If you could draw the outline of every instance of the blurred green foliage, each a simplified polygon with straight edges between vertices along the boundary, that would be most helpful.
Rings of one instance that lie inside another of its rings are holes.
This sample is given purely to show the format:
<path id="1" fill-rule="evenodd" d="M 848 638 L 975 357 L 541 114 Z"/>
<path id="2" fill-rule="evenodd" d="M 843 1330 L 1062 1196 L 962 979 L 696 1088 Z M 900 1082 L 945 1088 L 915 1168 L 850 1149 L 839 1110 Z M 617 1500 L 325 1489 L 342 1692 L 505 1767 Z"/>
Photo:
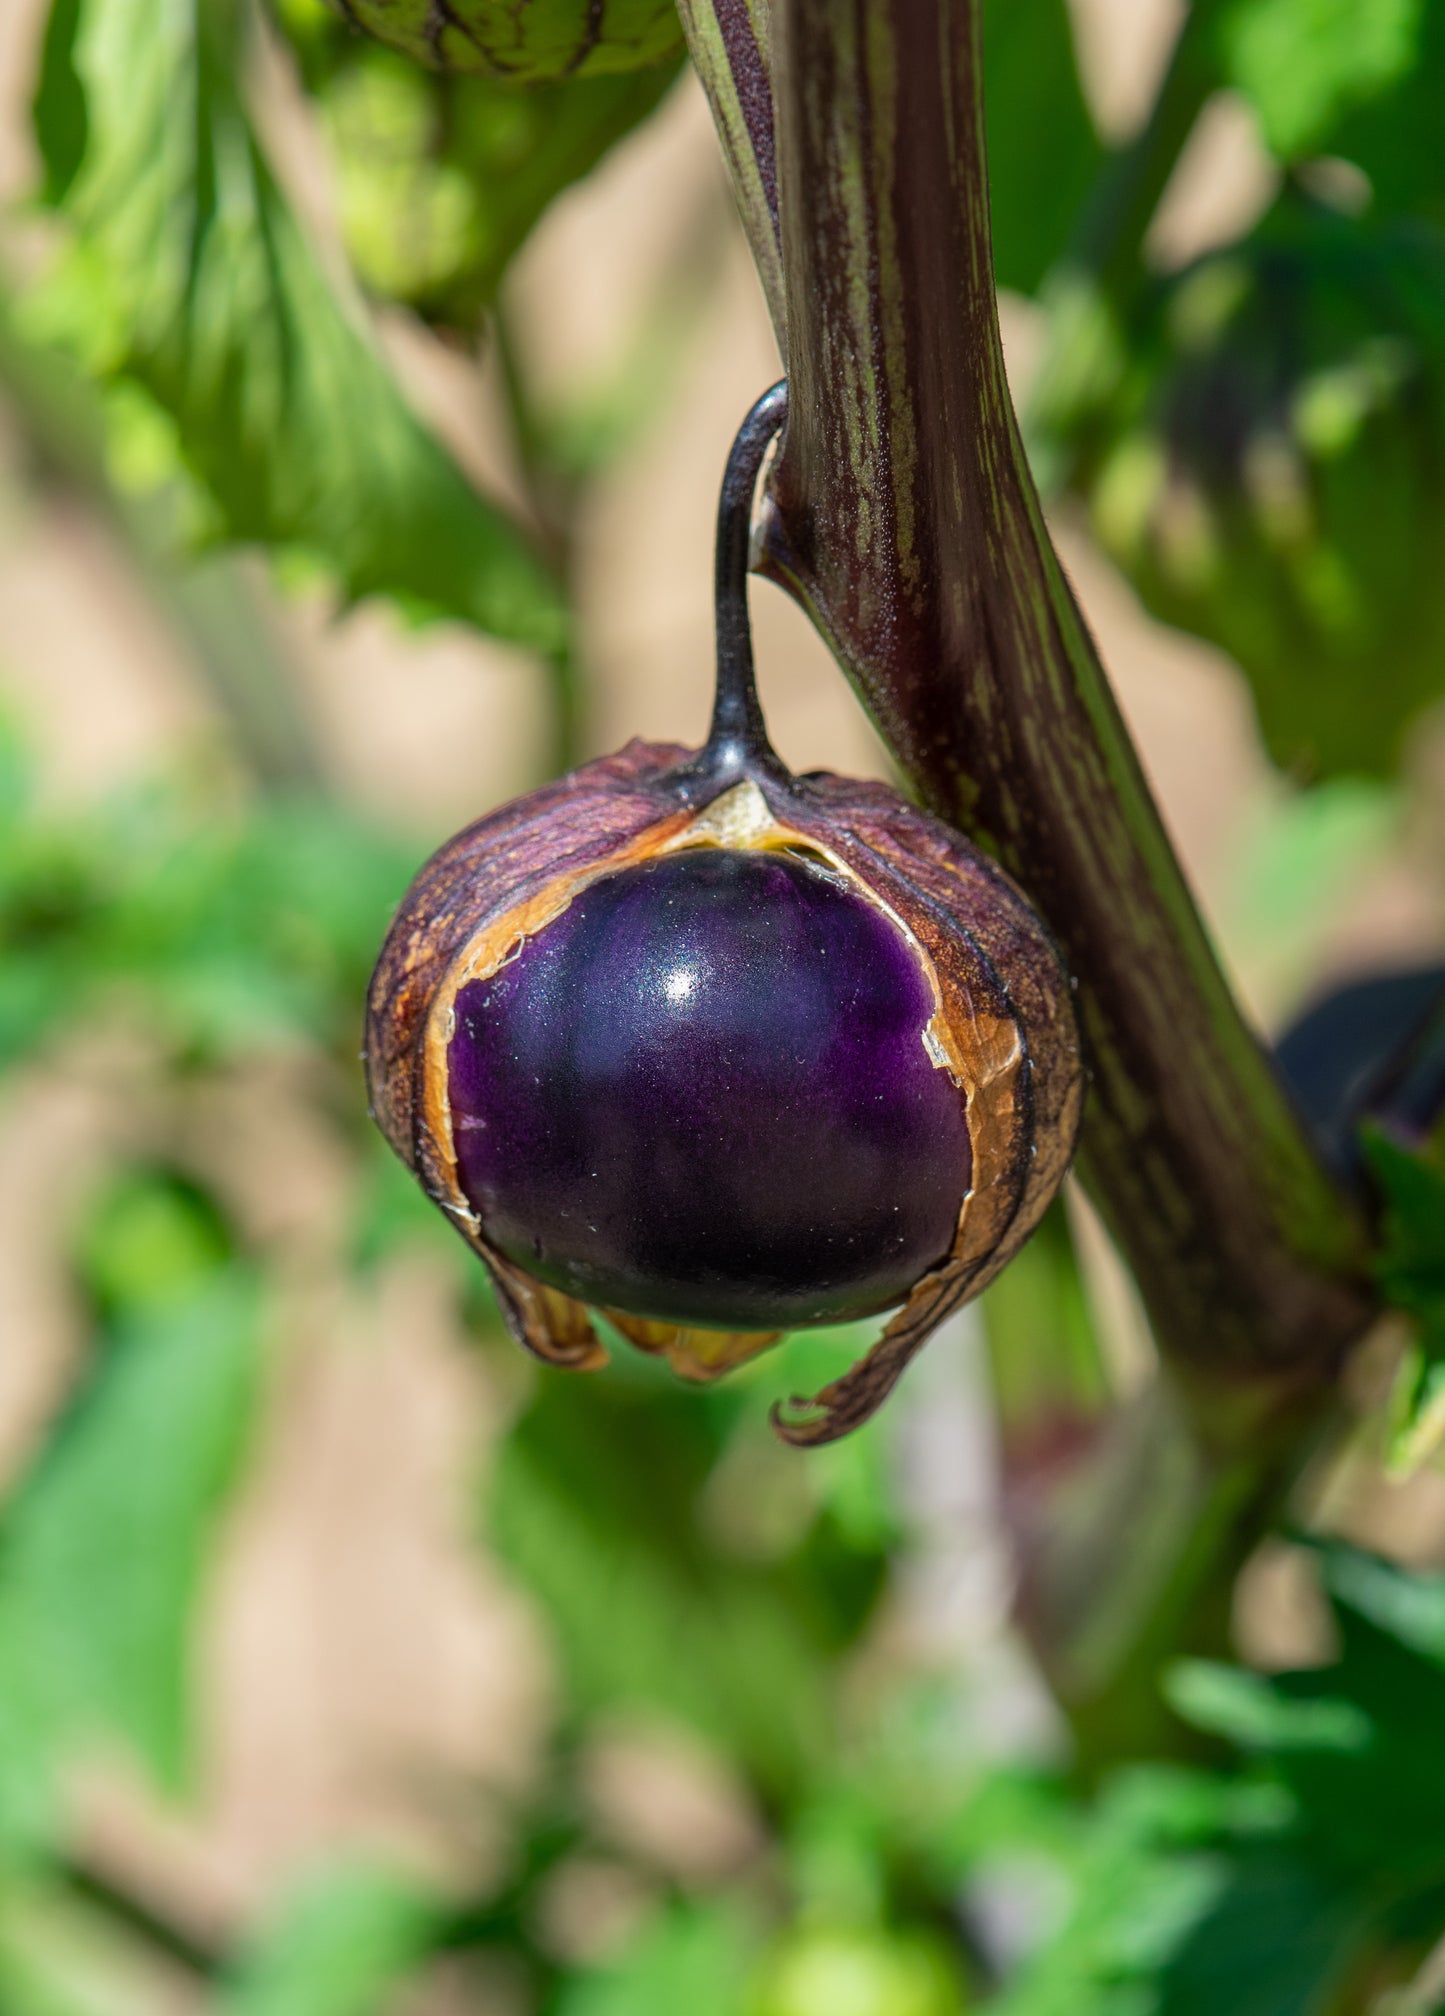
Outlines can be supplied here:
<path id="1" fill-rule="evenodd" d="M 54 277 L 44 308 L 50 333 L 67 336 L 92 372 L 134 379 L 174 422 L 181 454 L 214 505 L 214 536 L 304 551 L 334 573 L 348 597 L 385 590 L 419 611 L 460 616 L 509 641 L 556 648 L 566 632 L 559 592 L 525 534 L 479 494 L 407 405 L 395 380 L 315 254 L 267 164 L 241 93 L 247 12 L 236 0 L 192 0 L 165 37 L 150 33 L 150 9 L 131 0 L 80 0 L 49 39 L 36 102 L 38 136 L 50 170 L 50 189 L 77 227 L 71 258 Z M 76 103 L 83 104 L 84 149 L 75 157 Z"/>
<path id="2" fill-rule="evenodd" d="M 1041 463 L 1087 500 L 1098 533 L 1156 614 L 1227 649 L 1251 680 L 1265 741 L 1281 766 L 1303 777 L 1390 773 L 1415 722 L 1445 693 L 1445 634 L 1434 569 L 1445 503 L 1445 239 L 1437 113 L 1445 93 L 1445 17 L 1432 0 L 1203 0 L 1160 93 L 1164 128 L 1181 140 L 1213 93 L 1232 89 L 1249 104 L 1281 185 L 1273 208 L 1246 232 L 1177 270 L 1161 270 L 1134 233 L 1151 220 L 1140 189 L 1160 193 L 1179 151 L 1139 148 L 1076 214 L 1080 230 L 1043 296 L 1055 303 L 1057 325 L 1036 418 Z"/>
<path id="3" fill-rule="evenodd" d="M 149 2016 L 168 1968 L 217 2016 L 398 2016 L 445 1971 L 480 2010 L 497 1979 L 526 2016 L 1271 2016 L 1420 2015 L 1440 1998 L 1408 1983 L 1445 1927 L 1445 1585 L 1339 1546 L 1311 1554 L 1338 1647 L 1317 1670 L 1272 1676 L 1197 1662 L 1158 1676 L 1195 1741 L 1191 1763 L 1148 1758 L 1084 1788 L 1067 1768 L 992 1755 L 950 1671 L 902 1659 L 881 1702 L 875 1673 L 921 1549 L 895 1416 L 804 1458 L 769 1439 L 766 1404 L 780 1390 L 814 1391 L 856 1354 L 856 1335 L 799 1336 L 719 1390 L 688 1391 L 626 1353 L 596 1382 L 538 1373 L 517 1399 L 475 1507 L 479 1534 L 544 1624 L 559 1684 L 545 1771 L 505 1815 L 506 1854 L 444 1882 L 352 1859 L 319 1870 L 231 1941 L 209 1944 L 90 1865 L 67 1801 L 86 1760 L 121 1753 L 173 1802 L 193 1796 L 202 1750 L 196 1665 L 217 1565 L 268 1414 L 285 1267 L 172 1128 L 79 1183 L 57 1224 L 80 1347 L 0 1504 L 0 2007 L 6 2016 Z M 674 24 L 661 20 L 654 67 L 514 85 L 416 67 L 310 0 L 276 0 L 269 25 L 246 0 L 53 0 L 34 113 L 53 256 L 0 320 L 0 385 L 36 482 L 83 489 L 161 602 L 176 546 L 258 547 L 335 585 L 532 648 L 563 712 L 576 701 L 567 557 L 584 498 L 664 401 L 707 305 L 719 240 L 701 220 L 609 373 L 560 397 L 536 384 L 508 307 L 509 266 L 551 204 L 652 113 L 677 76 Z M 1392 772 L 1445 680 L 1445 150 L 1445 9 L 1432 0 L 1200 0 L 1184 68 L 1160 87 L 1172 149 L 1163 163 L 1099 137 L 1062 0 L 989 0 L 984 28 L 997 275 L 1035 303 L 1047 348 L 1094 332 L 1042 422 L 1040 466 L 1071 486 L 1153 607 L 1238 656 L 1273 754 L 1301 773 Z M 369 961 L 420 851 L 346 805 L 318 766 L 260 761 L 250 640 L 236 646 L 234 601 L 189 601 L 187 643 L 232 714 L 226 747 L 93 804 L 57 803 L 17 732 L 0 740 L 0 1099 L 118 1041 L 164 1107 L 281 1065 L 348 1172 L 342 1264 L 364 1297 L 390 1262 L 424 1244 L 478 1353 L 501 1350 L 483 1279 L 366 1126 L 355 1044 Z M 733 1870 L 690 1878 L 606 1833 L 586 1793 L 588 1744 L 623 1717 L 686 1733 L 729 1775 L 761 1844 Z M 1061 1209 L 985 1304 L 999 1419 L 1075 1428 L 1112 1403 L 1106 1340 Z M 1432 1461 L 1445 1404 L 1445 1185 L 1438 1151 L 1377 1134 L 1368 1147 L 1383 1208 L 1380 1286 L 1416 1327 L 1382 1438 L 1401 1467 Z M 1181 272 L 1156 271 L 1142 234 L 1201 106 L 1227 87 L 1251 104 L 1282 183 L 1270 214 Z M 369 316 L 407 310 L 497 362 L 527 498 L 525 518 L 484 493 L 408 403 Z M 1397 814 L 1393 788 L 1344 784 L 1297 802 L 1284 842 L 1252 861 L 1253 929 L 1310 910 Z M 288 73 L 334 177 L 342 245 L 315 237 L 257 79 Z M 626 1878 L 636 1910 L 596 1952 L 571 1952 L 548 1925 L 556 1884 L 589 1862 Z"/>
<path id="4" fill-rule="evenodd" d="M 1067 248 L 1080 217 L 1081 201 L 1103 166 L 1104 152 L 1084 96 L 1076 63 L 1071 22 L 1065 0 L 990 0 L 984 9 L 984 52 L 992 224 L 996 279 L 1000 286 L 1033 294 Z M 1048 145 L 1038 144 L 1041 133 L 1048 133 Z"/>
<path id="5" fill-rule="evenodd" d="M 238 1960 L 217 2002 L 224 2016 L 354 2016 L 368 2016 L 389 1992 L 404 1982 L 432 1948 L 443 1918 L 438 1904 L 417 1886 L 377 1867 L 335 1867 L 302 1888 Z"/>
<path id="6" fill-rule="evenodd" d="M 551 200 L 593 168 L 607 151 L 655 109 L 678 75 L 678 58 L 628 72 L 518 90 L 515 85 L 476 75 L 430 71 L 354 33 L 322 0 L 277 0 L 276 11 L 316 105 L 336 168 L 343 232 L 358 275 L 367 286 L 447 326 L 468 327 L 491 304 L 508 265 Z"/>
<path id="7" fill-rule="evenodd" d="M 1081 470 L 1099 533 L 1158 615 L 1221 644 L 1251 675 L 1264 738 L 1281 765 L 1303 764 L 1311 774 L 1392 770 L 1404 730 L 1441 692 L 1445 621 L 1434 558 L 1445 535 L 1445 237 L 1418 221 L 1351 218 L 1300 195 L 1287 195 L 1243 242 L 1208 256 L 1158 288 L 1131 341 L 1129 363 Z"/>

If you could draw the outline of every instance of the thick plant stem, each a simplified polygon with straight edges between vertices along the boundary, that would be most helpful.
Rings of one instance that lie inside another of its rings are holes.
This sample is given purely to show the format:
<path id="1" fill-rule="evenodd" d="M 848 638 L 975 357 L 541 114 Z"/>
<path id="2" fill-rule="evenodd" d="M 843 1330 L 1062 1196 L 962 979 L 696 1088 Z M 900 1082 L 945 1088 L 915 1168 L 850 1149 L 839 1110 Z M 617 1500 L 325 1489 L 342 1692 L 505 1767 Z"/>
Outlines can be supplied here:
<path id="1" fill-rule="evenodd" d="M 1005 382 L 992 289 L 974 0 L 781 0 L 773 21 L 779 195 L 789 318 L 790 418 L 772 484 L 762 567 L 798 596 L 835 648 L 907 773 L 929 805 L 988 846 L 1020 880 L 1061 939 L 1076 977 L 1093 1074 L 1083 1171 L 1136 1274 L 1162 1346 L 1198 1381 L 1229 1386 L 1328 1381 L 1363 1319 L 1364 1227 L 1326 1172 L 1229 992 L 1169 845 L 1093 646 L 1043 526 Z"/>
<path id="2" fill-rule="evenodd" d="M 706 91 L 782 353 L 786 359 L 786 307 L 780 242 L 773 99 L 769 59 L 769 0 L 678 0 L 695 68 Z"/>
<path id="3" fill-rule="evenodd" d="M 1220 1590 L 1324 1406 L 1344 1354 L 1369 1319 L 1366 1225 L 1332 1180 L 1230 994 L 1162 826 L 1092 642 L 1045 530 L 1004 376 L 992 279 L 976 0 L 779 0 L 771 19 L 777 186 L 786 304 L 791 413 L 766 508 L 763 570 L 791 590 L 826 636 L 923 801 L 988 848 L 1014 874 L 1057 933 L 1075 978 L 1093 1079 L 1080 1162 L 1084 1180 L 1133 1270 L 1172 1378 L 1161 1431 L 1180 1444 L 1178 1549 L 1131 1573 L 1132 1626 L 1114 1632 L 1114 1670 L 1179 1639 L 1181 1606 L 1219 1610 Z M 1121 1506 L 1106 1492 L 1092 1509 L 1104 1529 L 1150 1519 L 1146 1476 L 1143 1498 Z M 1216 1508 L 1207 1542 L 1191 1533 L 1188 1505 Z M 1093 1663 L 1086 1691 L 1108 1690 L 1108 1661 Z M 1034 1605 L 1039 1637 L 1069 1625 Z M 1090 1547 L 1093 1574 L 1111 1573 L 1111 1548 Z"/>

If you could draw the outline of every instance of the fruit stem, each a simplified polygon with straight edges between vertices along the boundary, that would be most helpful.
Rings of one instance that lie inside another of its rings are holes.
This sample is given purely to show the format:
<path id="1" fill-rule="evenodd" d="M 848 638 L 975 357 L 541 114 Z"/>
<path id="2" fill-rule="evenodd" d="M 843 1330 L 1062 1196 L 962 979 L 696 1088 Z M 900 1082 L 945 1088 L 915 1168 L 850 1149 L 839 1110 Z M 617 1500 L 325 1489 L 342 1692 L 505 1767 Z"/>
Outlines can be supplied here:
<path id="1" fill-rule="evenodd" d="M 780 768 L 769 741 L 757 692 L 748 602 L 754 496 L 765 453 L 787 418 L 787 382 L 781 379 L 755 403 L 743 421 L 728 456 L 720 489 L 715 550 L 716 692 L 710 732 L 695 769 L 712 780 L 759 767 Z"/>

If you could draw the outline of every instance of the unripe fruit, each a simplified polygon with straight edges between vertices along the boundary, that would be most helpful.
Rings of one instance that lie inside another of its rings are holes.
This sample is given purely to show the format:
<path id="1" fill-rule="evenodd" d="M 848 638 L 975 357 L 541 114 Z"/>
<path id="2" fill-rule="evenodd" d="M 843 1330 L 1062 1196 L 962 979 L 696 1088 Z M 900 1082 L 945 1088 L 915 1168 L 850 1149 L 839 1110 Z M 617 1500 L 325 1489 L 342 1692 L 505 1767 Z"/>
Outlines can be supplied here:
<path id="1" fill-rule="evenodd" d="M 681 50 L 683 37 L 673 0 L 339 0 L 343 11 L 352 22 L 399 50 L 437 68 L 479 73 L 523 85 L 635 70 L 663 60 Z"/>
<path id="2" fill-rule="evenodd" d="M 817 1926 L 795 1929 L 772 1956 L 748 2001 L 748 2016 L 961 2016 L 966 2005 L 963 1986 L 947 1947 L 936 1937 L 916 1931 L 887 1932 L 874 1927 Z"/>
<path id="3" fill-rule="evenodd" d="M 1071 1156 L 1083 1092 L 1069 985 L 1049 936 L 1012 883 L 960 836 L 878 784 L 787 773 L 761 735 L 742 602 L 752 476 L 782 410 L 779 396 L 736 449 L 720 523 L 720 686 L 713 736 L 702 753 L 638 742 L 490 815 L 443 846 L 409 890 L 381 956 L 369 999 L 368 1067 L 375 1114 L 386 1135 L 491 1269 L 511 1328 L 549 1362 L 588 1366 L 602 1360 L 584 1305 L 600 1306 L 627 1337 L 691 1377 L 714 1377 L 794 1328 L 849 1319 L 901 1304 L 878 1347 L 783 1430 L 794 1441 L 826 1441 L 872 1413 L 928 1333 L 1002 1267 L 1041 1216 Z"/>

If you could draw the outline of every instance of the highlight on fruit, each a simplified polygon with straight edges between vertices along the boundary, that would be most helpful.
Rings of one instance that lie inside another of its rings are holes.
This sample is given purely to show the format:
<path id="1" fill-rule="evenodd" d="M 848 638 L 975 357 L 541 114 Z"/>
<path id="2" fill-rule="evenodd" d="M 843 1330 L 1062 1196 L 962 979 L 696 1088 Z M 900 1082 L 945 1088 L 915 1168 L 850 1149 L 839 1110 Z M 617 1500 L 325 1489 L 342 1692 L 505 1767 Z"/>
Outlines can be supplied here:
<path id="1" fill-rule="evenodd" d="M 389 1141 L 489 1269 L 512 1334 L 548 1364 L 588 1369 L 606 1362 L 589 1311 L 690 1379 L 713 1379 L 793 1330 L 893 1312 L 863 1360 L 816 1396 L 774 1410 L 779 1433 L 799 1445 L 830 1441 L 870 1416 L 937 1325 L 991 1280 L 1033 1229 L 1067 1170 L 1078 1129 L 1084 1084 L 1069 980 L 1047 930 L 1006 875 L 960 835 L 879 783 L 788 771 L 769 745 L 756 692 L 746 599 L 753 494 L 766 449 L 786 420 L 786 386 L 777 385 L 749 413 L 728 460 L 717 519 L 717 690 L 711 732 L 700 751 L 637 741 L 489 814 L 448 841 L 415 878 L 386 940 L 369 991 L 366 1056 L 373 1113 Z"/>

